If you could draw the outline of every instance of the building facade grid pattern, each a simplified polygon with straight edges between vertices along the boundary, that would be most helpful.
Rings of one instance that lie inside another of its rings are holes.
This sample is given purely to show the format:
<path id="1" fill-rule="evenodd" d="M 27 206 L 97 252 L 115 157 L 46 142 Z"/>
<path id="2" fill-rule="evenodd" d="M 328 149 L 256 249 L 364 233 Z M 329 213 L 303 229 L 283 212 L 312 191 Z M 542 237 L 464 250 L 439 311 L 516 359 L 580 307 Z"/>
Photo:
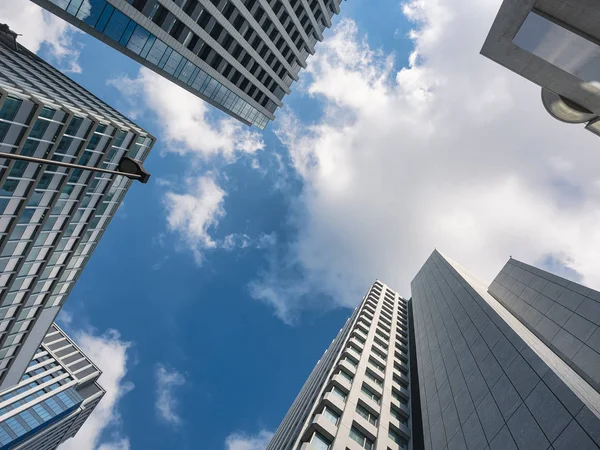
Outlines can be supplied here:
<path id="1" fill-rule="evenodd" d="M 184 88 L 246 123 L 262 128 L 272 119 L 285 94 L 289 94 L 291 82 L 298 79 L 298 70 L 306 65 L 306 59 L 314 50 L 315 43 L 323 38 L 322 31 L 331 25 L 331 15 L 339 13 L 339 0 L 248 0 L 33 0 L 38 4 L 93 35 Z"/>
<path id="2" fill-rule="evenodd" d="M 32 450 L 55 449 L 68 438 L 74 436 L 104 395 L 104 390 L 96 383 L 101 372 L 81 351 L 57 325 L 53 324 L 18 385 L 4 391 L 0 399 L 0 449 Z"/>
<path id="3" fill-rule="evenodd" d="M 511 258 L 491 284 L 489 292 L 493 296 L 591 385 L 600 392 L 600 294 L 579 284 L 564 279 Z"/>
<path id="4" fill-rule="evenodd" d="M 600 421 L 497 312 L 487 303 L 495 301 L 492 297 L 484 299 L 447 260 L 435 251 L 411 283 L 414 321 L 425 449 L 441 450 L 445 449 L 538 450 L 600 449 Z"/>
<path id="5" fill-rule="evenodd" d="M 82 270 L 94 248 L 118 207 L 132 181 L 122 176 L 96 175 L 91 172 L 0 158 L 0 305 L 0 388 L 5 388 L 18 382 L 37 347 Z M 155 139 L 23 47 L 14 48 L 0 43 L 0 152 L 11 153 L 114 170 L 124 155 L 144 161 Z M 26 345 L 33 334 L 40 341 Z M 29 354 L 20 353 L 27 347 Z"/>
<path id="6" fill-rule="evenodd" d="M 280 450 L 365 449 L 411 449 L 410 368 L 408 342 L 407 302 L 380 282 L 376 282 L 326 353 L 329 358 L 325 367 L 318 364 L 268 446 L 267 450 Z M 311 392 L 310 400 L 304 402 L 306 412 L 301 416 L 292 416 L 299 398 L 306 398 L 306 391 Z M 320 376 L 319 383 L 314 383 L 314 376 L 318 372 Z"/>

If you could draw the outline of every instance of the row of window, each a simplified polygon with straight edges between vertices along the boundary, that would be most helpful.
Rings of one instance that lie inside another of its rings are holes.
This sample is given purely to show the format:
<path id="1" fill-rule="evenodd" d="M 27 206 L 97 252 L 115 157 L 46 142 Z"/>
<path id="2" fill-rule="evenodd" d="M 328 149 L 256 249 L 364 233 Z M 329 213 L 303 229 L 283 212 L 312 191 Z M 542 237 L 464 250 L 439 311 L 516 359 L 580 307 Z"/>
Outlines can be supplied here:
<path id="1" fill-rule="evenodd" d="M 164 6 L 157 3 L 157 0 L 143 1 L 133 1 L 132 5 L 165 31 L 196 55 L 236 85 L 264 107 L 273 112 L 276 106 L 263 91 L 230 64 L 212 47 L 193 32 L 189 28 Z M 279 88 L 276 81 L 261 68 L 261 64 L 254 60 L 234 39 L 213 16 L 198 3 L 190 13 L 198 19 L 194 19 L 214 40 L 240 62 L 244 68 L 250 72 L 271 92 L 276 94 L 280 100 L 285 92 Z M 267 54 L 268 48 L 264 46 L 259 51 L 260 56 L 265 57 L 270 65 L 276 56 Z M 255 36 L 253 43 L 259 37 Z M 258 48 L 257 43 L 253 46 Z M 249 29 L 250 34 L 253 29 Z"/>
<path id="2" fill-rule="evenodd" d="M 262 129 L 266 126 L 269 120 L 266 116 L 198 67 L 148 31 L 137 24 L 104 0 L 91 0 L 84 2 L 80 0 L 50 0 L 55 4 L 103 34 L 112 40 L 122 45 L 151 64 L 168 73 L 192 89 L 201 93 L 230 111 Z"/>
<path id="3" fill-rule="evenodd" d="M 350 429 L 349 435 L 351 439 L 357 443 L 363 448 L 367 450 L 371 450 L 375 449 L 375 442 L 369 437 L 355 426 Z M 330 450 L 333 444 L 327 438 L 317 431 L 312 436 L 310 440 L 311 446 L 316 450 Z M 400 436 L 401 435 L 392 429 L 388 429 L 388 437 L 398 444 L 398 448 L 404 450 L 409 448 L 406 440 Z"/>
<path id="4" fill-rule="evenodd" d="M 9 81 L 14 82 L 16 86 L 25 86 L 30 93 L 35 95 L 43 101 L 62 101 L 75 107 L 85 105 L 87 109 L 105 117 L 118 124 L 122 124 L 136 128 L 127 118 L 78 85 L 72 80 L 42 60 L 29 57 L 26 53 L 14 52 L 5 47 L 0 49 L 0 62 L 5 66 L 12 67 L 18 62 L 20 66 L 18 71 L 14 72 L 9 71 L 4 67 L 1 72 Z"/>
<path id="5" fill-rule="evenodd" d="M 5 234 L 1 239 L 9 241 L 4 245 L 0 258 L 4 270 L 0 278 L 0 287 L 6 287 L 10 290 L 5 296 L 3 305 L 14 305 L 0 308 L 0 318 L 9 319 L 15 317 L 19 306 L 30 289 L 31 295 L 25 306 L 31 306 L 20 310 L 9 336 L 5 338 L 0 354 L 3 358 L 1 370 L 9 364 L 8 358 L 16 353 L 17 347 L 35 316 L 41 310 L 35 305 L 40 305 L 52 289 L 53 284 L 58 281 L 56 293 L 64 294 L 72 284 L 85 258 L 77 258 L 67 261 L 71 252 L 57 252 L 49 258 L 49 237 L 59 235 L 64 223 L 69 217 L 70 208 L 75 205 L 76 199 L 67 204 L 66 199 L 57 201 L 26 258 L 28 262 L 22 263 L 20 271 L 14 271 L 27 248 L 29 243 L 33 243 L 33 236 L 52 202 L 56 199 L 57 193 L 54 182 L 55 176 L 66 173 L 47 165 L 47 170 L 42 176 L 27 205 L 15 207 L 15 211 L 21 209 L 22 213 L 18 217 L 18 222 L 9 237 Z M 106 131 L 109 127 L 111 135 L 115 130 L 111 127 L 100 124 L 79 162 L 83 164 L 95 164 L 104 151 L 103 147 L 99 150 L 98 144 L 102 139 L 107 143 Z M 78 230 L 83 229 L 89 216 L 92 212 L 91 207 L 85 216 L 75 217 L 75 223 L 66 228 L 66 236 L 70 238 L 61 240 L 62 249 L 70 250 L 76 241 Z M 64 125 L 64 123 L 54 121 L 56 114 L 48 108 L 44 108 L 32 130 L 47 130 L 50 125 Z M 2 110 L 2 117 L 9 119 L 17 114 L 22 102 L 20 99 L 10 97 L 5 100 Z M 91 129 L 91 120 L 74 117 L 66 131 L 76 135 L 81 132 L 77 129 L 83 124 L 88 133 Z M 68 182 L 67 188 L 80 184 L 82 171 L 74 173 Z M 118 131 L 114 144 L 121 145 L 126 139 L 126 132 Z M 91 245 L 85 244 L 77 248 L 76 253 L 81 255 L 91 251 Z M 1 191 L 5 194 L 13 194 L 17 190 L 6 186 L 12 180 L 8 178 Z M 90 221 L 92 227 L 101 226 L 102 215 Z M 50 306 L 58 305 L 64 296 L 58 295 L 53 298 Z M 5 200 L 22 204 L 22 197 L 14 198 L 7 196 Z M 86 136 L 80 134 L 66 139 L 83 141 Z M 121 156 L 113 146 L 108 158 Z M 74 189 L 65 189 L 61 196 L 69 197 Z M 66 266 L 75 270 L 66 271 L 59 280 L 60 272 Z M 0 326 L 0 330 L 5 330 L 10 324 L 4 321 Z M 41 270 L 44 260 L 48 260 L 48 264 Z M 48 124 L 42 128 L 36 125 L 40 123 Z M 11 218 L 4 213 L 2 220 Z M 59 176 L 57 184 L 63 180 Z M 61 250 L 60 243 L 56 249 Z M 19 180 L 17 186 L 24 180 Z M 108 159 L 105 164 L 112 162 Z M 39 165 L 31 164 L 34 168 Z"/>

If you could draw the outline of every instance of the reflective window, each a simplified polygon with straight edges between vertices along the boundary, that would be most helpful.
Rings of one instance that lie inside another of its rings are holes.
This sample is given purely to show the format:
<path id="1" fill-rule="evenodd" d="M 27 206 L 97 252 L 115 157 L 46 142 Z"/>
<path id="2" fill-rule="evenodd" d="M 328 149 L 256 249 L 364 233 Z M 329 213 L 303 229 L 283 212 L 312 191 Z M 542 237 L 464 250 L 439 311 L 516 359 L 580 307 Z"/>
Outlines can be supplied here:
<path id="1" fill-rule="evenodd" d="M 352 376 L 345 371 L 343 370 L 338 371 L 339 375 L 346 379 L 347 381 L 352 382 L 353 378 Z"/>
<path id="2" fill-rule="evenodd" d="M 408 448 L 407 446 L 407 442 L 396 432 L 390 429 L 388 431 L 388 435 L 392 440 L 398 444 L 399 444 L 399 448 L 404 450 Z"/>
<path id="3" fill-rule="evenodd" d="M 118 10 L 115 10 L 106 26 L 104 30 L 104 34 L 115 41 L 119 42 L 130 20 L 127 16 Z"/>
<path id="4" fill-rule="evenodd" d="M 317 432 L 315 432 L 311 440 L 311 444 L 314 449 L 317 450 L 329 450 L 330 448 L 330 443 L 327 439 Z"/>
<path id="5" fill-rule="evenodd" d="M 76 17 L 82 20 L 90 26 L 95 27 L 106 5 L 106 0 L 85 0 L 77 13 Z"/>
<path id="6" fill-rule="evenodd" d="M 596 84 L 600 88 L 600 46 L 531 11 L 513 40 L 516 45 L 578 78 L 583 81 Z"/>
<path id="7" fill-rule="evenodd" d="M 380 399 L 379 395 L 375 393 L 365 385 L 363 384 L 361 388 L 361 391 L 368 397 L 378 404 L 380 403 Z"/>
<path id="8" fill-rule="evenodd" d="M 345 402 L 346 398 L 346 393 L 342 391 L 342 390 L 335 386 L 334 386 L 331 391 L 332 393 L 343 401 Z"/>
<path id="9" fill-rule="evenodd" d="M 374 442 L 364 435 L 364 434 L 354 427 L 352 427 L 350 431 L 350 438 L 356 442 L 363 448 L 367 450 L 373 450 L 374 446 Z"/>
<path id="10" fill-rule="evenodd" d="M 150 36 L 149 32 L 140 26 L 136 26 L 127 44 L 127 48 L 137 54 L 140 54 Z"/>
<path id="11" fill-rule="evenodd" d="M 22 100 L 14 97 L 9 96 L 5 100 L 0 111 L 0 118 L 9 121 L 13 121 L 22 103 Z"/>
<path id="12" fill-rule="evenodd" d="M 357 404 L 356 411 L 358 414 L 364 418 L 373 425 L 377 425 L 377 416 L 360 404 Z"/>
<path id="13" fill-rule="evenodd" d="M 340 417 L 336 412 L 331 409 L 327 407 L 325 407 L 322 413 L 323 417 L 324 417 L 335 425 L 337 425 L 338 421 Z"/>

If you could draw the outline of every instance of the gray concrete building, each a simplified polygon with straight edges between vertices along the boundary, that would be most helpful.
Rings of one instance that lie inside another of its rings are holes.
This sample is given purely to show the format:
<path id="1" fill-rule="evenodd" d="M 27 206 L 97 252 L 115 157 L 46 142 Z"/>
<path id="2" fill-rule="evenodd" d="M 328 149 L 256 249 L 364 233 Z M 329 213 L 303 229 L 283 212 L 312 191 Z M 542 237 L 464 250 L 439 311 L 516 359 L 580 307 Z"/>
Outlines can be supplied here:
<path id="1" fill-rule="evenodd" d="M 489 289 L 459 265 L 434 251 L 411 284 L 414 315 L 415 345 L 425 449 L 555 450 L 600 449 L 600 393 L 580 373 L 593 380 L 600 372 L 600 366 L 595 367 L 575 357 L 584 344 L 575 352 L 564 344 L 567 338 L 555 339 L 546 334 L 551 325 L 538 328 L 531 325 L 530 313 L 520 306 L 515 293 L 509 294 L 511 288 L 522 296 L 526 286 L 549 299 L 559 299 L 576 311 L 587 297 L 600 295 L 556 276 L 511 260 Z M 549 314 L 545 316 L 566 325 L 554 312 Z M 540 297 L 527 290 L 525 299 Z M 581 302 L 577 301 L 571 292 L 582 295 Z M 582 340 L 590 330 L 584 334 L 575 332 Z M 563 326 L 565 332 L 574 328 Z"/>
<path id="2" fill-rule="evenodd" d="M 53 324 L 46 335 L 42 344 L 37 350 L 19 383 L 11 388 L 0 393 L 0 448 L 20 450 L 55 450 L 62 442 L 74 436 L 97 405 L 105 393 L 97 381 L 101 372 L 57 325 Z"/>
<path id="3" fill-rule="evenodd" d="M 411 282 L 412 298 L 407 302 L 380 282 L 376 282 L 318 363 L 269 444 L 267 450 L 397 450 L 596 450 L 600 449 L 600 359 L 598 354 L 600 315 L 600 293 L 515 260 L 511 258 L 489 287 L 435 250 Z"/>
<path id="4" fill-rule="evenodd" d="M 584 123 L 587 130 L 600 136 L 600 28 L 600 6 L 596 0 L 504 0 L 490 30 L 481 52 L 485 56 L 542 87 L 542 102 L 547 111 L 555 118 L 566 123 Z"/>
<path id="5" fill-rule="evenodd" d="M 289 93 L 292 82 L 298 79 L 299 68 L 306 67 L 307 56 L 314 53 L 316 42 L 322 40 L 324 28 L 330 27 L 333 14 L 339 13 L 340 0 L 82 0 L 32 0 L 50 11 L 248 125 L 252 124 L 262 129 L 273 119 L 275 110 L 282 105 L 282 98 Z"/>
<path id="6" fill-rule="evenodd" d="M 53 161 L 77 164 L 92 168 L 116 169 L 124 155 L 143 162 L 154 143 L 153 137 L 15 41 L 14 34 L 5 26 L 0 28 L 0 392 L 19 383 L 67 297 L 130 186 L 131 181 L 123 176 L 12 159 L 1 156 L 9 153 Z"/>
<path id="7" fill-rule="evenodd" d="M 266 450 L 309 450 L 412 449 L 411 430 L 409 332 L 407 302 L 381 282 L 377 281 L 340 331 L 312 372 L 268 445 Z"/>

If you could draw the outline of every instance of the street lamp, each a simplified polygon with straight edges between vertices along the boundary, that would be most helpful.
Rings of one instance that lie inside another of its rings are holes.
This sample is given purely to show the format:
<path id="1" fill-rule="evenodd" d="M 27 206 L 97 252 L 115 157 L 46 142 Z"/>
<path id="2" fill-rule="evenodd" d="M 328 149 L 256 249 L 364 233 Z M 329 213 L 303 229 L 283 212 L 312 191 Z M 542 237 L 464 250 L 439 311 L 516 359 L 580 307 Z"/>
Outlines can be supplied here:
<path id="1" fill-rule="evenodd" d="M 0 158 L 4 158 L 49 165 L 53 165 L 70 168 L 86 170 L 117 175 L 121 175 L 133 180 L 137 180 L 144 184 L 148 181 L 150 175 L 143 167 L 140 162 L 136 161 L 129 157 L 125 156 L 120 160 L 116 171 L 100 168 L 82 165 L 27 156 L 16 154 L 0 152 Z"/>

